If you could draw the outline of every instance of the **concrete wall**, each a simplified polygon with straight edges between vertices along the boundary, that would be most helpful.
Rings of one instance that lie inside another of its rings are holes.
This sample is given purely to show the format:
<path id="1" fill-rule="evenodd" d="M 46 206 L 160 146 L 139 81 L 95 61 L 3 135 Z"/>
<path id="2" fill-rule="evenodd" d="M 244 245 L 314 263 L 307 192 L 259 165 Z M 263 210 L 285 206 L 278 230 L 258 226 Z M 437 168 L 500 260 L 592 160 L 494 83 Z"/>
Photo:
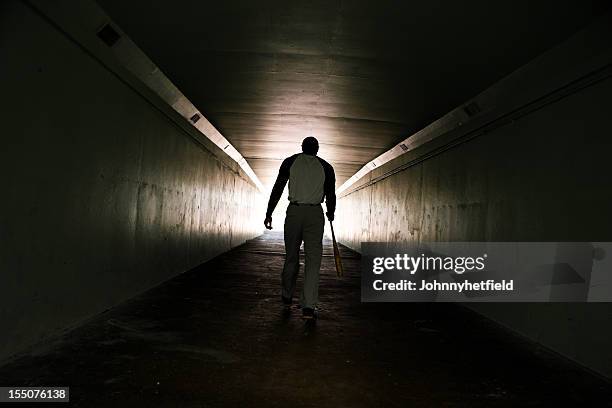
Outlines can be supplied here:
<path id="1" fill-rule="evenodd" d="M 609 178 L 612 125 L 608 114 L 612 105 L 612 80 L 609 76 L 559 99 L 554 99 L 528 113 L 482 132 L 476 137 L 441 149 L 465 130 L 456 129 L 376 170 L 339 200 L 336 228 L 340 241 L 359 251 L 362 241 L 396 241 L 419 242 L 446 241 L 612 241 L 612 184 Z M 468 306 L 515 331 L 560 353 L 608 377 L 612 377 L 612 306 L 608 304 L 483 304 Z"/>
<path id="2" fill-rule="evenodd" d="M 216 146 L 201 140 L 184 120 L 170 109 L 165 109 L 153 95 L 84 49 L 23 3 L 13 1 L 0 4 L 0 86 L 2 90 L 0 168 L 2 187 L 0 215 L 1 234 L 0 269 L 0 359 L 18 351 L 58 329 L 65 328 L 195 266 L 261 233 L 260 218 L 252 214 L 263 214 L 259 192 L 234 161 L 228 160 Z"/>

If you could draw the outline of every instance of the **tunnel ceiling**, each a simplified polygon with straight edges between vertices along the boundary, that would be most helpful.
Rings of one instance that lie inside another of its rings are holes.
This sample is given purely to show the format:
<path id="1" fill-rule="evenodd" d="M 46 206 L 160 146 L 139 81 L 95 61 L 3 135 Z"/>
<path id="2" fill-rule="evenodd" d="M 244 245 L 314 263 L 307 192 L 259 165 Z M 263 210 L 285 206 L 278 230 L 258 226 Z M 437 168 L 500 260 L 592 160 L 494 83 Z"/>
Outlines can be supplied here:
<path id="1" fill-rule="evenodd" d="M 230 0 L 220 1 L 98 0 L 100 5 L 244 156 L 266 187 L 271 187 L 282 158 L 299 151 L 300 140 L 312 134 L 321 142 L 320 155 L 334 165 L 339 185 L 370 160 L 467 100 L 584 26 L 607 6 L 605 1 L 476 1 L 468 2 L 436 1 L 300 1 Z"/>

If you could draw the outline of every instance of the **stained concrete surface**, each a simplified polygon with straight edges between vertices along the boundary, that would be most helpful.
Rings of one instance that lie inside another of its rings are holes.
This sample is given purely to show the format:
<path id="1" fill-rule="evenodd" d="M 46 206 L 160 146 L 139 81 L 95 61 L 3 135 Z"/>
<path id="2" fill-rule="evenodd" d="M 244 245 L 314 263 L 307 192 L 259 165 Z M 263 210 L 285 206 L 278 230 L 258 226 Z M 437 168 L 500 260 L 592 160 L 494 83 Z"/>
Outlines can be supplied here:
<path id="1" fill-rule="evenodd" d="M 279 273 L 283 259 L 282 233 L 267 233 L 104 313 L 54 341 L 42 344 L 0 369 L 0 384 L 21 386 L 64 385 L 71 387 L 71 407 L 199 407 L 244 406 L 417 407 L 509 407 L 612 406 L 612 385 L 516 337 L 456 304 L 361 304 L 359 297 L 359 255 L 343 247 L 346 278 L 336 279 L 330 242 L 326 240 L 322 267 L 320 317 L 316 325 L 304 324 L 297 309 L 284 316 L 279 303 Z"/>
<path id="2" fill-rule="evenodd" d="M 253 222 L 252 214 L 265 212 L 259 191 L 235 162 L 223 158 L 224 153 L 213 144 L 200 143 L 193 135 L 193 129 L 172 111 L 160 107 L 137 86 L 117 74 L 112 67 L 85 51 L 25 2 L 4 0 L 0 5 L 0 83 L 7 109 L 2 109 L 2 147 L 0 151 L 0 177 L 3 188 L 0 211 L 0 360 L 28 346 L 41 337 L 75 324 L 200 264 L 260 234 L 262 229 L 261 221 Z"/>
<path id="3" fill-rule="evenodd" d="M 609 135 L 612 129 L 606 108 L 611 104 L 612 78 L 608 77 L 528 114 L 437 154 L 428 156 L 430 147 L 425 145 L 380 167 L 362 180 L 364 187 L 339 198 L 336 220 L 338 239 L 353 249 L 359 250 L 361 242 L 409 242 L 416 243 L 457 241 L 521 242 L 588 242 L 612 240 L 612 191 L 609 180 L 610 166 L 609 154 L 611 146 Z M 612 379 L 612 350 L 609 346 L 612 341 L 612 305 L 608 303 L 580 303 L 566 304 L 553 302 L 544 304 L 475 304 L 470 306 L 503 324 Z M 367 186 L 366 179 L 381 177 L 378 182 Z M 393 171 L 413 161 L 415 165 L 407 166 L 400 172 Z"/>

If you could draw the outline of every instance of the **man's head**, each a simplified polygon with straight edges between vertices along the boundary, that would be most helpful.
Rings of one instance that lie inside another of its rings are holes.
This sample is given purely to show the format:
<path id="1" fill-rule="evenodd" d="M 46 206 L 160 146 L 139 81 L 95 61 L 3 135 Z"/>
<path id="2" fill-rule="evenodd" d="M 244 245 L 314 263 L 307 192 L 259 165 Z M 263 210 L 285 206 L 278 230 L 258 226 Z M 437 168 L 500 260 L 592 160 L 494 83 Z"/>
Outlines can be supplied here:
<path id="1" fill-rule="evenodd" d="M 310 136 L 305 138 L 302 143 L 302 151 L 306 154 L 312 155 L 316 155 L 318 151 L 319 147 L 318 140 L 315 138 Z"/>

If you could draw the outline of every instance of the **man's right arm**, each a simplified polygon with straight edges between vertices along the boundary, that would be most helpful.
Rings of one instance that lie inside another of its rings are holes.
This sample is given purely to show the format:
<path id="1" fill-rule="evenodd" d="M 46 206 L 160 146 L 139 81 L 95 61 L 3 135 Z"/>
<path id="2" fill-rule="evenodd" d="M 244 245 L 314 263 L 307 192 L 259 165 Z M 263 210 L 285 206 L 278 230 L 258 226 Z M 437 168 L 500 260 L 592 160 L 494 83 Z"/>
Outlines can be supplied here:
<path id="1" fill-rule="evenodd" d="M 284 160 L 280 167 L 279 172 L 271 193 L 268 205 L 266 214 L 266 218 L 271 217 L 274 210 L 278 203 L 289 178 L 290 174 L 290 168 L 293 161 L 291 157 Z"/>

